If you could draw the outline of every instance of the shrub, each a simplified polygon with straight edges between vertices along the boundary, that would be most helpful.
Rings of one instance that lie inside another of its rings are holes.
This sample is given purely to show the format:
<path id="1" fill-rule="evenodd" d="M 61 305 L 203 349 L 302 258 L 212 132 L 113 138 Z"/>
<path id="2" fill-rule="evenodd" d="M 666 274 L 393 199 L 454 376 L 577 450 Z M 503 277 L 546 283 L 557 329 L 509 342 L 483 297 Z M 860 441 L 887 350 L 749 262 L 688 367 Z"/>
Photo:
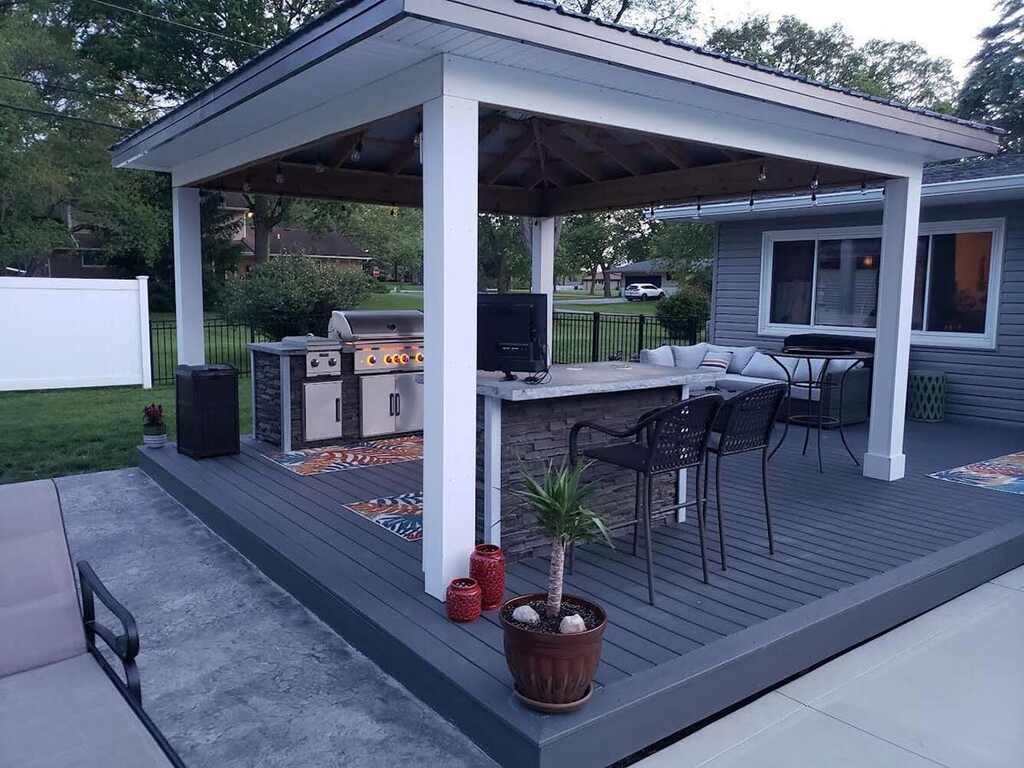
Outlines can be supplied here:
<path id="1" fill-rule="evenodd" d="M 701 325 L 708 319 L 709 303 L 707 294 L 699 287 L 685 285 L 680 288 L 679 292 L 660 301 L 656 309 L 656 317 L 672 339 L 686 339 L 695 342 Z"/>
<path id="2" fill-rule="evenodd" d="M 372 290 L 372 278 L 360 271 L 338 269 L 303 256 L 284 255 L 273 257 L 259 265 L 247 276 L 228 282 L 222 308 L 228 320 L 250 324 L 259 332 L 275 340 L 284 336 L 311 333 L 324 336 L 332 310 L 352 309 L 362 302 Z"/>

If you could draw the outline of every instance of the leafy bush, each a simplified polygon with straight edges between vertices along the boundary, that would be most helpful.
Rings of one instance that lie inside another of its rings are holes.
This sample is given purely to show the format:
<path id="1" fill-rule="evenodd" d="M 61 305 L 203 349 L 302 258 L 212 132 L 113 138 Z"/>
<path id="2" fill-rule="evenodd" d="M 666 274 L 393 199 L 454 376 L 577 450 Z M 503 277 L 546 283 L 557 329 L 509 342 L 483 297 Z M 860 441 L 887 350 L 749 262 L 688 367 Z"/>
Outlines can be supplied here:
<path id="1" fill-rule="evenodd" d="M 697 333 L 702 324 L 707 320 L 709 311 L 709 302 L 707 294 L 701 288 L 685 285 L 680 288 L 679 292 L 658 302 L 656 314 L 658 320 L 673 339 L 685 339 L 696 341 Z"/>
<path id="2" fill-rule="evenodd" d="M 362 302 L 372 290 L 372 278 L 360 271 L 340 269 L 303 256 L 284 255 L 273 257 L 259 265 L 247 276 L 228 282 L 222 308 L 228 320 L 250 324 L 258 331 L 272 338 L 310 333 L 323 336 L 326 332 L 332 310 L 352 309 Z"/>

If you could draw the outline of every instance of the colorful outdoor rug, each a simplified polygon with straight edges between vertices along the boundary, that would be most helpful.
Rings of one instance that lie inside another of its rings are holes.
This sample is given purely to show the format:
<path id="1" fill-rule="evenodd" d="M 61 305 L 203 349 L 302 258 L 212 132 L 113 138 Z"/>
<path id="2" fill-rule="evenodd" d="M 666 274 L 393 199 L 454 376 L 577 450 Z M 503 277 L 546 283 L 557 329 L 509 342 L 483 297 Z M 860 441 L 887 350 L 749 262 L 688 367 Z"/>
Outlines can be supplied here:
<path id="1" fill-rule="evenodd" d="M 935 473 L 929 477 L 1015 494 L 1024 494 L 1024 451 Z"/>
<path id="2" fill-rule="evenodd" d="M 267 458 L 294 473 L 305 476 L 371 466 L 377 466 L 423 459 L 423 442 L 421 436 L 415 435 L 366 441 L 340 446 L 331 446 L 298 450 L 285 453 L 268 454 Z"/>
<path id="3" fill-rule="evenodd" d="M 345 509 L 356 513 L 408 541 L 420 541 L 422 537 L 422 492 L 412 492 L 405 494 L 352 503 L 344 505 Z"/>

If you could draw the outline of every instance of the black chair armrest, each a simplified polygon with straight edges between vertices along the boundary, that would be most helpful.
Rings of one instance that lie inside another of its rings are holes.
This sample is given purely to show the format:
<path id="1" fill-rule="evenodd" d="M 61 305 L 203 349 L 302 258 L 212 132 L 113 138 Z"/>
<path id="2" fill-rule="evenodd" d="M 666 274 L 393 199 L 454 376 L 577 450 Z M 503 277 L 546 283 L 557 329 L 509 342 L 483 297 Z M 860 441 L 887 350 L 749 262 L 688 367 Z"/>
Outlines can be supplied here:
<path id="1" fill-rule="evenodd" d="M 590 429 L 613 437 L 622 438 L 634 437 L 638 440 L 641 433 L 645 429 L 647 421 L 655 411 L 644 415 L 634 426 L 627 430 L 614 430 L 591 421 L 581 421 L 574 424 L 570 431 L 569 442 L 570 465 L 576 465 L 578 458 L 578 435 L 584 429 Z"/>
<path id="2" fill-rule="evenodd" d="M 136 621 L 132 615 L 109 591 L 87 561 L 80 561 L 77 565 L 80 579 L 84 630 L 88 649 L 97 655 L 96 636 L 100 637 L 104 642 L 123 663 L 127 689 L 141 705 L 141 683 L 135 661 L 140 649 L 140 644 Z M 122 624 L 122 634 L 117 634 L 96 620 L 95 609 L 95 600 L 96 596 Z"/>

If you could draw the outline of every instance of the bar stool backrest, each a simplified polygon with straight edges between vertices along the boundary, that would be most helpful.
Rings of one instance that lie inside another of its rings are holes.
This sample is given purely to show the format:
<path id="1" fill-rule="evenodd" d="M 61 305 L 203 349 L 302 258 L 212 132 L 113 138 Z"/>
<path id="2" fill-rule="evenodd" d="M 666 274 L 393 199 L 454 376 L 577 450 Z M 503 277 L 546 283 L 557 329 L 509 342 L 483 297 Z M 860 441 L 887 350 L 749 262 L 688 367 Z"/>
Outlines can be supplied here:
<path id="1" fill-rule="evenodd" d="M 726 407 L 727 419 L 722 431 L 718 451 L 720 455 L 739 453 L 761 449 L 768 445 L 778 412 L 786 395 L 787 389 L 786 384 L 780 383 L 756 387 L 729 400 Z"/>
<path id="2" fill-rule="evenodd" d="M 704 460 L 712 425 L 723 400 L 720 394 L 708 394 L 686 400 L 663 409 L 652 416 L 648 433 L 648 472 L 652 474 L 696 466 Z"/>

